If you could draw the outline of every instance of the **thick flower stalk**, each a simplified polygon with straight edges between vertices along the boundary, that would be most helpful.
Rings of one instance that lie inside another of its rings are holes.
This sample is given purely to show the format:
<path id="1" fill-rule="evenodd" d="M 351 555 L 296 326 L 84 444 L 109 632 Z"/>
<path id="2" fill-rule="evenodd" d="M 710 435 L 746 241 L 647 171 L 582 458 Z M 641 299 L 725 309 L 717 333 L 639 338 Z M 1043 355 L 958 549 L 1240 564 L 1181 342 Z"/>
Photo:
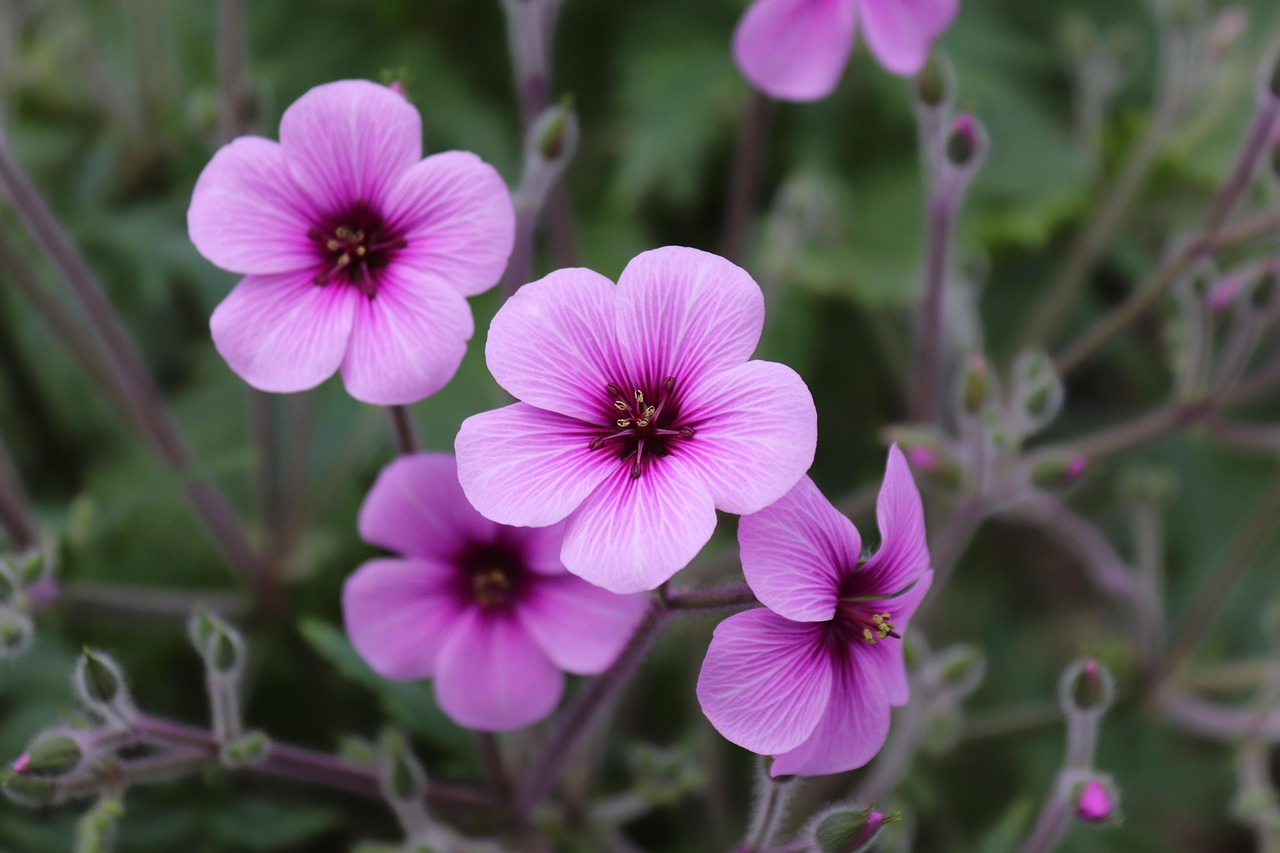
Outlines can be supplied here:
<path id="1" fill-rule="evenodd" d="M 924 68 L 934 41 L 948 28 L 958 11 L 959 0 L 755 0 L 740 22 L 734 36 L 733 53 L 738 66 L 753 85 L 773 98 L 795 101 L 811 101 L 826 97 L 836 88 L 853 48 L 857 26 L 861 23 L 869 48 L 881 67 L 898 76 L 913 76 Z"/>
<path id="2" fill-rule="evenodd" d="M 482 517 L 467 502 L 458 483 L 454 460 L 448 454 L 426 453 L 398 458 L 382 472 L 361 509 L 359 527 L 362 538 L 404 556 L 368 560 L 347 580 L 342 598 L 346 628 L 358 652 L 384 677 L 401 680 L 431 677 L 441 709 L 459 724 L 484 731 L 510 730 L 534 723 L 551 713 L 564 691 L 564 672 L 591 674 L 602 672 L 612 664 L 647 610 L 644 597 L 614 595 L 567 573 L 559 558 L 564 526 L 524 529 L 502 526 Z"/>
<path id="3" fill-rule="evenodd" d="M 806 384 L 792 369 L 780 364 L 750 359 L 763 329 L 764 305 L 761 290 L 745 271 L 717 256 L 689 248 L 669 247 L 640 254 L 627 265 L 617 285 L 589 269 L 563 269 L 520 289 L 495 316 L 487 344 L 488 366 L 498 382 L 521 402 L 465 420 L 456 440 L 459 476 L 468 498 L 483 515 L 503 524 L 543 528 L 567 520 L 561 557 L 569 571 L 618 594 L 654 589 L 688 564 L 714 533 L 717 509 L 736 514 L 756 513 L 785 494 L 811 465 L 816 441 L 816 411 Z"/>
<path id="4" fill-rule="evenodd" d="M 351 396 L 376 405 L 402 405 L 422 400 L 442 387 L 454 376 L 474 327 L 466 297 L 484 292 L 498 282 L 513 246 L 514 214 L 508 190 L 496 172 L 471 153 L 453 151 L 422 158 L 421 115 L 400 93 L 368 81 L 346 80 L 315 87 L 284 111 L 278 143 L 255 136 L 241 137 L 220 149 L 198 179 L 188 214 L 189 235 L 201 253 L 219 267 L 246 275 L 211 316 L 213 343 L 232 369 L 253 387 L 274 393 L 311 389 L 339 370 Z"/>
<path id="5" fill-rule="evenodd" d="M 764 511 L 744 518 L 739 528 L 743 568 L 749 585 L 766 608 L 739 613 L 717 626 L 698 681 L 698 698 L 706 715 L 722 736 L 754 752 L 775 756 L 771 775 L 819 775 L 841 772 L 864 765 L 881 749 L 889 730 L 891 706 L 906 704 L 909 690 L 901 636 L 932 582 L 921 501 L 902 452 L 893 446 L 876 510 L 882 538 L 881 549 L 863 563 L 859 531 L 805 478 L 782 499 Z"/>

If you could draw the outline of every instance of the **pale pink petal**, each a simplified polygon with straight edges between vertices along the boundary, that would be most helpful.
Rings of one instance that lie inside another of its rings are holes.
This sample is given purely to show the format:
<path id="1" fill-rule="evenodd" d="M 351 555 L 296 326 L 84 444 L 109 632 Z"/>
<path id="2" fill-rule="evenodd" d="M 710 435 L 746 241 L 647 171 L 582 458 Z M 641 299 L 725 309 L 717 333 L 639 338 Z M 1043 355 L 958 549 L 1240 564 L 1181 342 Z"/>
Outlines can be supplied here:
<path id="1" fill-rule="evenodd" d="M 902 590 L 917 580 L 930 564 L 921 499 L 906 460 L 895 443 L 889 450 L 885 476 L 877 502 L 877 518 L 881 539 L 880 547 L 861 569 L 858 588 L 868 594 L 874 592 L 888 595 Z"/>
<path id="2" fill-rule="evenodd" d="M 861 540 L 854 525 L 834 508 L 806 475 L 783 498 L 760 512 L 742 517 L 738 529 L 742 566 L 748 585 L 763 604 L 785 618 L 809 622 L 828 621 L 835 615 L 843 567 L 856 566 L 861 554 Z"/>
<path id="3" fill-rule="evenodd" d="M 614 460 L 616 468 L 569 519 L 561 558 L 569 571 L 598 586 L 620 594 L 655 589 L 691 561 L 711 537 L 717 521 L 711 496 L 693 468 L 672 457 L 653 461 L 639 478 L 631 478 L 630 465 Z"/>
<path id="4" fill-rule="evenodd" d="M 400 680 L 426 677 L 436 672 L 438 655 L 462 617 L 465 605 L 459 594 L 459 576 L 455 568 L 438 560 L 410 559 L 376 559 L 365 563 L 348 578 L 343 589 L 342 604 L 346 631 L 356 649 L 375 671 L 387 678 Z"/>
<path id="5" fill-rule="evenodd" d="M 694 437 L 681 443 L 682 456 L 695 466 L 712 494 L 717 509 L 736 514 L 757 512 L 783 496 L 812 464 L 817 436 L 817 417 L 811 393 L 799 375 L 785 365 L 757 360 L 739 364 L 731 369 L 703 374 L 687 390 L 679 424 L 696 429 Z"/>
<path id="6" fill-rule="evenodd" d="M 414 267 L 419 277 L 432 278 L 466 296 L 482 293 L 498 282 L 506 266 L 514 241 L 514 212 L 509 189 L 495 170 L 472 153 L 453 151 L 432 155 L 403 173 L 390 192 L 385 205 L 389 231 L 405 238 L 406 246 L 396 252 L 395 263 Z"/>
<path id="7" fill-rule="evenodd" d="M 852 49 L 855 27 L 855 0 L 757 0 L 746 12 L 734 34 L 733 52 L 736 63 L 750 82 L 757 88 L 774 98 L 797 101 L 808 101 L 824 98 L 836 88 Z"/>
<path id="8" fill-rule="evenodd" d="M 640 595 L 616 595 L 566 573 L 560 577 L 527 577 L 528 590 L 522 593 L 517 612 L 524 627 L 558 668 L 576 674 L 595 674 L 607 669 L 615 660 L 648 609 L 648 597 Z"/>
<path id="9" fill-rule="evenodd" d="M 911 76 L 920 72 L 927 61 L 933 40 L 948 27 L 958 8 L 958 0 L 859 0 L 861 13 L 868 45 L 879 63 L 889 72 L 902 76 Z"/>
<path id="10" fill-rule="evenodd" d="M 435 680 L 435 693 L 442 710 L 461 726 L 487 731 L 499 731 L 520 728 L 537 722 L 551 713 L 563 692 L 564 678 L 511 612 L 475 607 L 466 612 L 448 641 L 440 651 Z"/>
<path id="11" fill-rule="evenodd" d="M 281 146 L 274 141 L 252 136 L 239 138 L 221 148 L 203 170 L 195 186 L 187 216 L 189 235 L 199 252 L 218 267 L 240 273 L 274 273 L 317 268 L 323 263 L 316 244 L 308 236 L 315 213 L 312 204 L 296 185 L 288 169 Z"/>
<path id="12" fill-rule="evenodd" d="M 705 716 L 726 739 L 758 754 L 775 754 L 795 748 L 809 738 L 825 711 L 832 694 L 833 670 L 828 654 L 823 626 L 787 620 L 767 610 L 757 609 L 734 615 L 717 626 L 699 676 L 696 693 Z"/>
<path id="13" fill-rule="evenodd" d="M 497 382 L 515 397 L 540 408 L 575 417 L 597 425 L 607 424 L 616 418 L 606 386 L 627 381 L 619 359 L 615 322 L 616 286 L 605 277 L 586 269 L 562 269 L 520 288 L 499 310 L 491 325 L 486 350 L 487 365 Z"/>
<path id="14" fill-rule="evenodd" d="M 450 562 L 471 543 L 491 541 L 497 534 L 500 527 L 479 514 L 468 502 L 458 482 L 456 465 L 452 455 L 445 453 L 420 453 L 397 457 L 382 470 L 361 507 L 358 524 L 361 539 L 404 555 L 428 557 Z"/>
<path id="15" fill-rule="evenodd" d="M 387 87 L 364 80 L 344 80 L 317 86 L 305 93 L 286 110 L 280 124 L 280 140 L 291 171 L 299 185 L 326 215 L 333 216 L 360 201 L 380 210 L 390 190 L 401 174 L 422 159 L 422 134 L 420 113 L 404 97 Z"/>
<path id="16" fill-rule="evenodd" d="M 417 402 L 437 392 L 454 377 L 475 328 L 469 305 L 458 292 L 431 279 L 419 279 L 396 263 L 378 272 L 378 288 L 373 299 L 363 296 L 358 300 L 350 346 L 341 366 L 345 389 L 357 400 L 378 405 L 401 405 Z"/>
<path id="17" fill-rule="evenodd" d="M 460 482 L 469 500 L 483 516 L 503 524 L 540 527 L 560 522 L 575 510 L 617 466 L 617 460 L 601 450 L 591 451 L 588 446 L 598 432 L 573 419 L 520 403 L 476 415 L 464 420 L 455 442 Z"/>
<path id="18" fill-rule="evenodd" d="M 862 656 L 866 665 L 877 669 L 876 680 L 881 686 L 885 700 L 895 706 L 905 704 L 909 697 L 909 689 L 904 657 L 904 647 L 902 642 L 891 638 L 877 641 L 872 650 L 878 653 Z M 888 612 L 897 634 L 905 635 L 913 615 L 932 585 L 933 572 L 926 572 L 909 591 L 897 597 L 876 603 L 866 604 L 870 611 Z"/>
<path id="19" fill-rule="evenodd" d="M 740 365 L 750 358 L 759 341 L 764 321 L 764 304 L 761 290 L 747 272 L 717 255 L 685 247 L 666 247 L 644 252 L 631 260 L 620 276 L 617 288 L 617 340 L 629 371 L 627 377 L 640 388 L 656 394 L 666 378 L 674 376 L 678 387 L 708 373 Z"/>
<path id="20" fill-rule="evenodd" d="M 882 650 L 878 646 L 857 642 L 846 647 L 829 659 L 834 669 L 834 678 L 825 712 L 806 741 L 776 756 L 770 770 L 771 776 L 792 775 L 814 776 L 843 772 L 865 765 L 883 746 L 890 727 L 890 708 L 886 687 L 881 680 L 882 668 L 876 658 Z"/>
<path id="21" fill-rule="evenodd" d="M 212 338 L 219 353 L 243 380 L 260 391 L 293 392 L 314 388 L 336 371 L 348 347 L 357 301 L 363 298 L 356 289 L 342 285 L 317 286 L 311 271 L 268 275 L 252 275 L 244 278 L 216 308 L 210 320 Z"/>

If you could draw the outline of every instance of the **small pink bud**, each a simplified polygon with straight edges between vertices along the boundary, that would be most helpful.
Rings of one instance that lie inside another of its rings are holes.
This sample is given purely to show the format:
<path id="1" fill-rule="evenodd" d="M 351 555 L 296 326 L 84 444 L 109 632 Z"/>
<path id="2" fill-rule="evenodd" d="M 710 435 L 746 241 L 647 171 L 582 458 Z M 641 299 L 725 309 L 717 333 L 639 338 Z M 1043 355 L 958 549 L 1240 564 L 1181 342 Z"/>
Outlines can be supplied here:
<path id="1" fill-rule="evenodd" d="M 1233 303 L 1247 282 L 1247 275 L 1239 273 L 1223 277 L 1211 287 L 1206 298 L 1208 306 L 1211 312 L 1218 313 L 1224 310 Z"/>
<path id="2" fill-rule="evenodd" d="M 1082 454 L 1077 454 L 1068 461 L 1064 471 L 1064 479 L 1069 483 L 1074 482 L 1080 478 L 1087 470 L 1089 463 L 1087 458 Z M 1096 662 L 1089 661 L 1086 667 L 1092 666 L 1096 674 Z"/>
<path id="3" fill-rule="evenodd" d="M 30 759 L 28 753 L 23 753 L 11 765 L 14 772 L 20 774 L 26 774 L 29 769 Z"/>
<path id="4" fill-rule="evenodd" d="M 955 118 L 947 141 L 946 148 L 947 157 L 953 165 L 960 167 L 967 166 L 973 161 L 978 150 L 979 143 L 978 132 L 973 118 L 968 114 L 961 114 Z"/>
<path id="5" fill-rule="evenodd" d="M 1077 797 L 1075 808 L 1076 816 L 1083 821 L 1093 823 L 1107 822 L 1112 817 L 1113 809 L 1112 796 L 1100 782 L 1095 779 L 1087 782 Z"/>
<path id="6" fill-rule="evenodd" d="M 1238 6 L 1229 6 L 1222 9 L 1214 18 L 1209 27 L 1206 42 L 1206 53 L 1211 60 L 1219 60 L 1224 57 L 1246 29 L 1249 19 L 1247 11 Z"/>
<path id="7" fill-rule="evenodd" d="M 389 84 L 389 89 L 402 97 L 407 97 L 406 88 L 402 80 L 396 79 Z"/>
<path id="8" fill-rule="evenodd" d="M 916 446 L 908 449 L 906 455 L 908 461 L 911 467 L 927 472 L 935 470 L 938 466 L 938 458 L 933 449 L 926 446 Z"/>

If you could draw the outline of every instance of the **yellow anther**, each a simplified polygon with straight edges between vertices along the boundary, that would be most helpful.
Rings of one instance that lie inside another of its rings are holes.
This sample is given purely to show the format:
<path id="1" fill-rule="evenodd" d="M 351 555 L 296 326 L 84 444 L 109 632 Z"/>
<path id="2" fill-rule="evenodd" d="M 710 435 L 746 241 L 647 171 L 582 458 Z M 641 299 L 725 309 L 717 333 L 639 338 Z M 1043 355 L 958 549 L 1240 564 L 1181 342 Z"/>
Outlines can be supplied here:
<path id="1" fill-rule="evenodd" d="M 656 411 L 656 408 L 651 405 L 646 408 L 645 417 L 647 419 L 652 418 Z"/>
<path id="2" fill-rule="evenodd" d="M 351 232 L 345 226 L 341 226 L 336 229 L 335 234 L 339 240 L 344 240 L 351 236 Z"/>
<path id="3" fill-rule="evenodd" d="M 621 429 L 628 427 L 632 422 L 628 419 L 618 419 L 616 422 L 617 427 Z"/>
<path id="4" fill-rule="evenodd" d="M 337 265 L 342 266 L 349 264 L 351 259 L 349 254 L 344 252 L 336 261 Z"/>
<path id="5" fill-rule="evenodd" d="M 872 631 L 867 627 L 863 632 L 863 636 L 865 640 L 869 643 L 874 645 L 876 642 L 876 638 Z"/>
<path id="6" fill-rule="evenodd" d="M 329 240 L 326 244 L 327 249 L 332 252 L 337 251 L 341 248 L 341 244 L 335 240 Z"/>
<path id="7" fill-rule="evenodd" d="M 643 404 L 644 400 L 644 396 L 642 391 L 637 389 L 634 393 L 634 396 L 637 403 Z"/>
<path id="8" fill-rule="evenodd" d="M 366 255 L 367 251 L 366 247 L 363 245 L 359 245 L 356 249 L 356 253 L 357 257 L 363 257 Z"/>
<path id="9" fill-rule="evenodd" d="M 365 239 L 365 235 L 363 231 L 357 231 L 354 236 L 356 241 L 361 242 Z"/>
<path id="10" fill-rule="evenodd" d="M 880 615 L 872 615 L 872 622 L 877 626 L 881 625 L 884 621 L 884 617 Z"/>
<path id="11" fill-rule="evenodd" d="M 614 403 L 615 407 L 620 411 L 627 411 L 627 405 L 623 401 L 617 400 Z"/>
<path id="12" fill-rule="evenodd" d="M 641 427 L 645 427 L 649 426 L 650 422 L 649 418 L 645 418 L 637 421 L 637 426 Z"/>
<path id="13" fill-rule="evenodd" d="M 885 620 L 889 620 L 891 617 L 891 613 L 887 612 L 886 612 L 882 614 L 882 616 Z"/>

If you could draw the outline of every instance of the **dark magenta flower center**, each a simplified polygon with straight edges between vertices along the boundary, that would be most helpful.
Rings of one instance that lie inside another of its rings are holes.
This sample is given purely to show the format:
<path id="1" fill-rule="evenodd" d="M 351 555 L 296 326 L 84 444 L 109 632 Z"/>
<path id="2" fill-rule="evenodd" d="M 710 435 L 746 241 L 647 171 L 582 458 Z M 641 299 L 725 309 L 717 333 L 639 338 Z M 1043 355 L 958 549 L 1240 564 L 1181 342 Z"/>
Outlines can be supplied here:
<path id="1" fill-rule="evenodd" d="M 893 622 L 891 612 L 885 607 L 886 601 L 896 597 L 906 590 L 885 594 L 866 589 L 865 574 L 856 570 L 846 574 L 842 583 L 836 613 L 833 620 L 834 626 L 845 640 L 851 642 L 860 641 L 872 645 L 887 638 L 902 639 Z"/>
<path id="2" fill-rule="evenodd" d="M 388 265 L 398 251 L 407 245 L 406 240 L 393 229 L 388 227 L 381 214 L 366 202 L 359 201 L 346 210 L 327 218 L 323 224 L 311 228 L 308 235 L 317 246 L 323 269 L 315 278 L 316 284 L 322 286 L 332 283 L 345 283 L 359 287 L 369 299 L 375 298 L 378 284 L 377 272 Z"/>
<path id="3" fill-rule="evenodd" d="M 590 444 L 591 450 L 606 449 L 617 454 L 619 460 L 629 463 L 631 478 L 638 479 L 654 461 L 669 456 L 676 444 L 694 437 L 695 428 L 681 422 L 679 398 L 674 377 L 667 377 L 655 393 L 638 387 L 625 394 L 620 385 L 612 382 L 606 386 L 609 404 L 605 417 L 612 420 Z"/>
<path id="4" fill-rule="evenodd" d="M 460 577 L 463 598 L 470 598 L 483 607 L 490 609 L 508 606 L 517 599 L 524 584 L 528 570 L 522 557 L 513 547 L 500 543 L 488 543 L 471 546 L 457 557 L 457 564 L 461 570 Z"/>

